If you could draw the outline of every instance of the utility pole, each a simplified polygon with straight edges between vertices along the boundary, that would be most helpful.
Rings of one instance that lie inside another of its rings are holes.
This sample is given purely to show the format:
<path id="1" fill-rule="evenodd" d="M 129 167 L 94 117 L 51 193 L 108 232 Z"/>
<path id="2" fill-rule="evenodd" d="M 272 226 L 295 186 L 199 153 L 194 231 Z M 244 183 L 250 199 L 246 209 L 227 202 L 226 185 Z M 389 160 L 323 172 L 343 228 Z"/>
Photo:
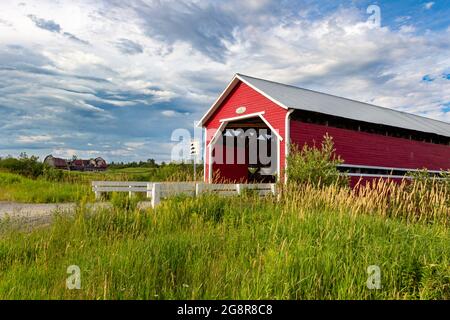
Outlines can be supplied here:
<path id="1" fill-rule="evenodd" d="M 193 165 L 194 177 L 194 181 L 196 181 L 196 159 L 199 154 L 199 141 L 194 139 L 195 140 L 191 140 L 190 145 L 190 153 L 192 157 L 193 155 Z"/>

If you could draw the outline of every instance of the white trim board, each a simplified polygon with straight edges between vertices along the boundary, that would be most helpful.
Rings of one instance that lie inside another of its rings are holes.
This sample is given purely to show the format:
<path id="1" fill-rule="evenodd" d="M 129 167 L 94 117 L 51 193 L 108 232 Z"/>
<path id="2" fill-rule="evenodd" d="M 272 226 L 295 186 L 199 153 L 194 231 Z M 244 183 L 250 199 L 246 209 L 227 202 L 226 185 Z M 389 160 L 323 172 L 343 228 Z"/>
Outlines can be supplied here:
<path id="1" fill-rule="evenodd" d="M 221 119 L 220 118 L 219 122 L 226 122 L 237 121 L 249 118 L 251 118 L 263 115 L 265 114 L 265 111 L 260 111 L 262 112 L 259 112 L 248 114 L 243 115 L 229 118 Z"/>
<path id="2" fill-rule="evenodd" d="M 287 113 L 286 112 L 285 123 L 285 166 L 284 164 L 285 170 L 285 175 L 284 179 L 286 184 L 288 179 L 287 172 L 287 166 L 288 168 L 287 158 L 289 154 L 290 150 L 290 140 L 291 142 L 290 133 L 290 125 L 291 121 L 290 116 L 294 110 L 295 109 L 289 109 Z"/>
<path id="3" fill-rule="evenodd" d="M 373 174 L 355 173 L 344 173 L 341 175 L 345 176 L 354 177 L 364 177 L 383 178 L 404 179 L 412 179 L 412 177 L 408 176 L 391 175 L 377 174 Z"/>
<path id="4" fill-rule="evenodd" d="M 265 112 L 263 111 L 259 112 L 246 115 L 234 117 L 233 118 L 221 119 L 220 122 L 223 123 L 227 123 L 244 119 L 251 118 L 259 116 L 261 119 L 277 137 L 280 140 L 278 141 L 283 141 L 283 139 L 279 133 L 279 132 L 276 131 L 270 123 L 264 116 Z"/>
<path id="5" fill-rule="evenodd" d="M 235 87 L 239 80 L 236 73 L 225 89 L 211 106 L 199 121 L 197 125 L 199 126 L 203 126 L 205 121 L 209 118 L 210 113 L 214 112 L 217 108 L 223 101 L 226 97 L 232 90 Z"/>
<path id="6" fill-rule="evenodd" d="M 271 131 L 273 133 L 277 136 L 279 142 L 283 141 L 283 139 L 281 135 L 280 136 L 279 132 L 275 130 L 268 120 L 266 120 L 266 119 L 263 115 L 259 115 L 262 120 L 264 121 Z"/>
<path id="7" fill-rule="evenodd" d="M 257 88 L 241 77 L 240 74 L 236 73 L 225 89 L 211 106 L 198 122 L 198 126 L 203 126 L 205 122 L 209 119 L 210 115 L 215 111 L 239 82 L 239 81 L 244 83 L 251 88 L 268 99 L 282 108 L 288 110 L 289 108 L 266 93 Z"/>
<path id="8" fill-rule="evenodd" d="M 206 172 L 207 160 L 207 147 L 208 149 L 207 140 L 207 129 L 205 128 L 203 128 L 203 137 L 204 141 L 203 152 L 204 172 L 204 174 L 203 181 L 206 182 L 207 180 Z"/>
<path id="9" fill-rule="evenodd" d="M 208 146 L 210 146 L 214 143 L 215 143 L 220 133 L 221 134 L 222 133 L 226 126 L 229 122 L 238 121 L 244 119 L 252 118 L 256 117 L 260 117 L 263 122 L 268 126 L 272 133 L 274 133 L 277 137 L 278 141 L 283 141 L 283 139 L 279 132 L 275 130 L 268 120 L 263 116 L 265 112 L 263 110 L 262 112 L 254 113 L 246 115 L 238 116 L 237 117 L 221 119 L 219 120 L 221 124 L 217 130 L 208 144 Z"/>
<path id="10" fill-rule="evenodd" d="M 212 148 L 216 142 L 219 136 L 223 131 L 228 123 L 231 122 L 249 118 L 260 117 L 264 123 L 268 126 L 272 133 L 276 135 L 277 141 L 277 175 L 279 180 L 281 179 L 280 175 L 281 171 L 281 143 L 283 139 L 279 132 L 275 130 L 268 120 L 262 115 L 266 112 L 263 111 L 255 113 L 234 117 L 221 119 L 219 120 L 221 124 L 214 134 L 210 141 L 207 145 L 209 157 L 209 161 L 208 180 L 210 183 L 212 180 L 212 171 L 213 167 L 212 162 Z"/>
<path id="11" fill-rule="evenodd" d="M 211 183 L 212 183 L 213 171 L 212 173 L 213 168 L 212 157 L 212 149 L 210 145 L 208 145 L 209 155 L 208 154 L 209 158 L 208 165 L 209 163 L 208 178 L 208 182 Z"/>
<path id="12" fill-rule="evenodd" d="M 208 144 L 208 146 L 210 146 L 215 143 L 220 134 L 224 131 L 223 130 L 226 126 L 228 122 L 222 122 L 218 129 L 216 131 Z"/>
<path id="13" fill-rule="evenodd" d="M 376 178 L 384 178 L 397 179 L 414 180 L 415 178 L 411 176 L 403 176 L 395 175 L 375 174 L 371 174 L 353 173 L 349 173 L 347 174 L 343 173 L 340 175 L 344 176 L 353 177 L 358 177 L 363 178 L 361 177 Z M 436 178 L 436 177 L 432 179 L 439 180 L 444 180 L 444 178 Z"/>
<path id="14" fill-rule="evenodd" d="M 244 83 L 265 97 L 281 107 L 285 109 L 289 109 L 287 106 L 275 99 L 266 93 L 257 88 L 245 80 L 239 75 L 241 74 L 236 74 L 237 78 Z"/>
<path id="15" fill-rule="evenodd" d="M 416 172 L 424 169 L 420 169 L 407 168 L 389 167 L 375 166 L 363 165 L 347 164 L 343 163 L 345 164 L 338 165 L 338 167 L 343 168 L 352 168 L 371 169 L 376 169 L 392 171 L 397 171 Z M 429 170 L 427 169 L 428 172 L 433 173 L 440 173 L 443 171 L 433 170 Z"/>

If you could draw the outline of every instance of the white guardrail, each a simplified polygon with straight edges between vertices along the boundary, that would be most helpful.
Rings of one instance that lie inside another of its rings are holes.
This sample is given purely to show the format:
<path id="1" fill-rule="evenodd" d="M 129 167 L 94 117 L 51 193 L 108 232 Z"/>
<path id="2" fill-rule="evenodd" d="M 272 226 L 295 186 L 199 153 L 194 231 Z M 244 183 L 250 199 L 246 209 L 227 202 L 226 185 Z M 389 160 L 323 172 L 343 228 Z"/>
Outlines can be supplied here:
<path id="1" fill-rule="evenodd" d="M 130 197 L 135 193 L 145 193 L 147 198 L 151 198 L 151 204 L 153 208 L 158 204 L 162 198 L 166 198 L 180 194 L 184 194 L 190 196 L 197 196 L 203 193 L 214 193 L 225 196 L 239 195 L 244 189 L 255 190 L 260 196 L 264 196 L 270 194 L 276 195 L 276 185 L 273 183 L 247 184 L 214 184 L 190 182 L 144 182 L 122 181 L 92 181 L 92 189 L 95 194 L 96 199 L 100 198 L 102 193 L 113 192 L 128 192 Z"/>

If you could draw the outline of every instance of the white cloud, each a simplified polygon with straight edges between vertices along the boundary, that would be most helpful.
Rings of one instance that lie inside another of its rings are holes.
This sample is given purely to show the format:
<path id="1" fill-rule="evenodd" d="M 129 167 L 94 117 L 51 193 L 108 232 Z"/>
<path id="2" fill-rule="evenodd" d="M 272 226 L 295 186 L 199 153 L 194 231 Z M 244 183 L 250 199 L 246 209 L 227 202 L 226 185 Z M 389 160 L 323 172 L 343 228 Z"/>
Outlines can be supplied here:
<path id="1" fill-rule="evenodd" d="M 433 2 L 428 2 L 424 4 L 424 8 L 428 10 L 432 8 L 435 3 Z"/>
<path id="2" fill-rule="evenodd" d="M 415 34 L 413 26 L 403 27 L 398 33 L 387 28 L 371 29 L 364 23 L 356 12 L 349 10 L 343 10 L 322 19 L 311 21 L 294 20 L 287 23 L 281 23 L 271 28 L 249 26 L 236 32 L 237 41 L 228 47 L 230 53 L 229 64 L 232 69 L 237 68 L 244 73 L 317 90 L 397 109 L 422 114 L 442 120 L 450 121 L 450 113 L 442 110 L 442 105 L 450 100 L 450 92 L 446 89 L 449 81 L 442 79 L 429 84 L 421 81 L 422 75 L 442 72 L 450 63 L 450 58 L 447 53 L 450 36 L 449 30 L 439 34 L 429 33 L 423 36 Z"/>
<path id="3" fill-rule="evenodd" d="M 54 138 L 52 136 L 48 135 L 22 135 L 17 137 L 17 142 L 22 143 L 28 143 L 45 142 L 50 141 Z"/>
<path id="4" fill-rule="evenodd" d="M 106 67 L 107 63 L 104 59 L 91 52 L 85 52 L 82 50 L 73 50 L 65 52 L 60 52 L 43 50 L 42 54 L 53 62 L 56 70 L 63 70 L 67 72 L 72 72 L 89 68 L 92 66 L 96 66 L 96 69 L 102 66 Z"/>
<path id="5" fill-rule="evenodd" d="M 55 148 L 53 150 L 51 154 L 56 157 L 64 158 L 68 158 L 67 159 L 74 157 L 72 156 L 78 156 L 79 158 L 79 152 L 80 150 L 73 149 Z"/>
<path id="6" fill-rule="evenodd" d="M 161 13 L 146 2 L 131 0 L 125 4 L 114 1 L 95 2 L 84 0 L 78 2 L 31 0 L 21 7 L 18 0 L 0 3 L 0 67 L 0 89 L 0 145 L 7 145 L 6 137 L 14 135 L 18 143 L 50 143 L 46 139 L 59 132 L 58 139 L 68 147 L 59 151 L 67 156 L 72 152 L 85 152 L 82 147 L 93 143 L 101 153 L 114 158 L 152 157 L 160 159 L 169 153 L 170 130 L 183 126 L 191 126 L 217 97 L 235 72 L 244 73 L 432 117 L 450 122 L 450 112 L 442 107 L 450 101 L 449 82 L 441 76 L 449 67 L 450 29 L 420 33 L 415 26 L 415 17 L 407 16 L 399 17 L 396 21 L 402 25 L 398 31 L 389 27 L 369 28 L 366 15 L 355 9 L 340 9 L 334 12 L 316 11 L 306 5 L 299 9 L 277 10 L 281 4 L 264 1 L 213 3 L 193 1 L 187 3 L 167 2 L 166 7 L 177 6 L 168 15 L 176 20 L 165 20 L 164 28 L 155 33 L 154 17 Z M 38 27 L 30 20 L 29 15 L 57 23 L 62 30 L 86 41 L 88 45 Z M 133 145 L 117 145 L 117 141 L 139 141 L 144 138 L 161 142 L 151 146 L 147 143 L 130 151 Z M 119 50 L 116 43 L 139 44 L 138 53 L 130 56 L 127 50 Z M 422 76 L 432 74 L 435 81 L 422 81 Z M 309 11 L 322 13 L 311 18 Z M 180 25 L 180 21 L 196 22 Z M 434 6 L 429 1 L 424 8 Z M 86 136 L 75 136 L 82 131 Z M 209 19 L 197 19 L 206 15 Z"/>
<path id="7" fill-rule="evenodd" d="M 126 148 L 126 150 L 131 151 L 136 149 L 141 148 L 145 145 L 145 142 L 126 142 L 123 144 Z"/>
<path id="8" fill-rule="evenodd" d="M 165 110 L 161 112 L 164 116 L 168 117 L 172 117 L 176 115 L 177 113 L 173 110 Z"/>

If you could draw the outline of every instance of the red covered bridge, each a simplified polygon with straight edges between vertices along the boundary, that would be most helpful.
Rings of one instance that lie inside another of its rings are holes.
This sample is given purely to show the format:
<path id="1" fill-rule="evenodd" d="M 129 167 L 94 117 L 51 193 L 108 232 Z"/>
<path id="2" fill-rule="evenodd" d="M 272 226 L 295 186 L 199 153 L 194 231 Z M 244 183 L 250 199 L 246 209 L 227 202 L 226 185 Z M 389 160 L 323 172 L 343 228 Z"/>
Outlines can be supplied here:
<path id="1" fill-rule="evenodd" d="M 200 124 L 205 130 L 204 160 L 205 166 L 205 181 L 212 182 L 220 179 L 241 182 L 273 181 L 278 177 L 283 177 L 290 143 L 295 143 L 302 147 L 305 143 L 319 145 L 326 133 L 333 137 L 337 154 L 346 162 L 340 168 L 348 172 L 354 181 L 360 178 L 369 179 L 381 177 L 402 178 L 407 172 L 425 168 L 432 172 L 450 169 L 450 124 L 411 114 L 305 89 L 243 75 L 236 74 L 225 90 L 201 119 Z M 252 144 L 251 137 L 256 137 L 257 144 Z M 265 153 L 271 160 L 267 163 Z M 258 144 L 265 141 L 266 145 Z"/>

